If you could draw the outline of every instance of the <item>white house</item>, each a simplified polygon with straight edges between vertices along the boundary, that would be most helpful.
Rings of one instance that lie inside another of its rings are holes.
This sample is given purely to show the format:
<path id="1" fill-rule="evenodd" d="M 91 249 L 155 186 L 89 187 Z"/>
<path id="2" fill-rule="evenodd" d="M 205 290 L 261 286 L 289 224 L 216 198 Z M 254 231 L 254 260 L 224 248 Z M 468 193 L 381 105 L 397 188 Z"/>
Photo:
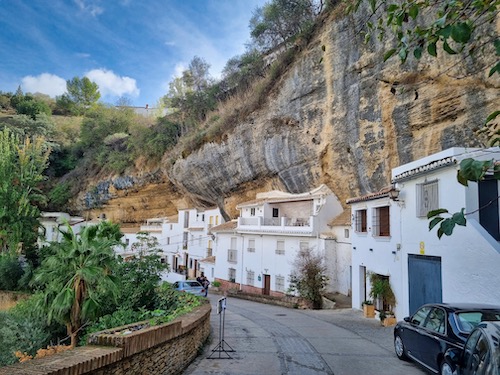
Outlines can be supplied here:
<path id="1" fill-rule="evenodd" d="M 162 261 L 169 263 L 170 271 L 162 276 L 163 280 L 173 282 L 199 276 L 204 270 L 201 261 L 212 255 L 213 239 L 208 233 L 211 226 L 216 225 L 223 221 L 219 208 L 201 209 L 190 208 L 179 210 L 178 215 L 166 218 L 155 218 L 147 219 L 145 224 L 135 229 L 123 230 L 127 246 L 120 255 L 126 257 L 134 254 L 132 246 L 137 240 L 138 232 L 145 232 L 157 238 L 162 254 Z M 211 264 L 209 259 L 207 267 Z"/>
<path id="2" fill-rule="evenodd" d="M 60 230 L 64 230 L 64 227 L 68 224 L 72 227 L 74 232 L 78 233 L 81 227 L 89 224 L 81 217 L 75 217 L 63 212 L 42 212 L 39 220 L 40 222 L 40 236 L 38 240 L 38 245 L 41 246 L 48 244 L 50 242 L 60 242 Z"/>
<path id="3" fill-rule="evenodd" d="M 337 198 L 327 186 L 323 185 L 311 191 L 300 194 L 293 194 L 277 191 L 257 194 L 256 200 L 243 203 L 236 207 L 241 211 L 238 220 L 211 229 L 216 236 L 216 255 L 215 280 L 222 282 L 222 288 L 236 288 L 246 292 L 269 295 L 282 295 L 287 292 L 290 286 L 289 279 L 297 253 L 301 249 L 310 249 L 324 255 L 327 249 L 332 249 L 335 240 L 328 225 L 334 217 L 338 216 L 344 209 Z M 349 262 L 343 266 L 349 269 Z"/>
<path id="4" fill-rule="evenodd" d="M 396 299 L 396 305 L 391 307 L 399 319 L 412 313 L 422 304 L 432 302 L 471 302 L 500 304 L 500 244 L 500 234 L 498 199 L 498 181 L 489 178 L 479 183 L 471 183 L 466 187 L 458 183 L 456 178 L 460 161 L 466 158 L 481 160 L 500 160 L 500 148 L 483 149 L 452 148 L 393 169 L 392 174 L 393 186 L 375 193 L 348 199 L 352 211 L 353 233 L 352 238 L 353 308 L 360 308 L 363 301 L 368 299 L 371 288 L 369 275 L 373 273 L 388 278 Z M 467 226 L 456 226 L 451 236 L 444 235 L 439 239 L 435 228 L 430 232 L 427 212 L 442 207 L 453 213 L 465 207 Z M 379 301 L 378 308 L 382 308 L 383 301 Z"/>

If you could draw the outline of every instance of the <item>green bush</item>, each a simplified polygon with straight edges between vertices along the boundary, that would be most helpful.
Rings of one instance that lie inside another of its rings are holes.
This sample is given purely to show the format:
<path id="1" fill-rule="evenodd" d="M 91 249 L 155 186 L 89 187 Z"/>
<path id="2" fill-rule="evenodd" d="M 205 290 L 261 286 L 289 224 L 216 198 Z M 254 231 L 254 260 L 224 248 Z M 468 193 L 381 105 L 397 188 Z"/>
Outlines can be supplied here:
<path id="1" fill-rule="evenodd" d="M 0 290 L 7 290 L 9 291 L 18 290 L 18 280 L 22 277 L 24 272 L 20 263 L 17 256 L 13 255 L 9 253 L 0 253 Z"/>
<path id="2" fill-rule="evenodd" d="M 52 342 L 58 342 L 58 338 L 65 336 L 65 330 L 63 326 L 54 324 L 49 326 L 47 323 L 46 314 L 38 307 L 43 297 L 41 294 L 35 294 L 27 300 L 19 302 L 16 306 L 6 312 L 0 312 L 0 367 L 18 362 L 14 352 L 19 351 L 34 356 L 38 349 L 44 348 Z"/>

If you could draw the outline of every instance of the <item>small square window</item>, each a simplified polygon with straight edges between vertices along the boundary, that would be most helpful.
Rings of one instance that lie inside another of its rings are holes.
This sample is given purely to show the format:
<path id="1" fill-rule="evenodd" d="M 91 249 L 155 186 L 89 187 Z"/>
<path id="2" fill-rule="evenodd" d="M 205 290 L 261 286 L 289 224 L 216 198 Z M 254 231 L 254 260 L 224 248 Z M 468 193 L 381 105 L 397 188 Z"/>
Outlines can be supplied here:
<path id="1" fill-rule="evenodd" d="M 273 208 L 272 211 L 272 217 L 274 218 L 278 218 L 279 216 L 279 209 L 277 208 Z"/>

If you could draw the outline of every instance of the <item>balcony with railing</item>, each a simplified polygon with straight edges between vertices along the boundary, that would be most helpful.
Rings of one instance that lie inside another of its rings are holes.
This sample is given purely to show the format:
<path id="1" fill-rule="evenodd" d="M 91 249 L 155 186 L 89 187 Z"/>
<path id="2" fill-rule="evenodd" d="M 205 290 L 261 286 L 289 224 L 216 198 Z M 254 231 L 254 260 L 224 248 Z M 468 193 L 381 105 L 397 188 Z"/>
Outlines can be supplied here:
<path id="1" fill-rule="evenodd" d="M 288 217 L 275 218 L 259 217 L 238 217 L 238 230 L 244 232 L 261 232 L 284 233 L 289 233 L 306 234 L 314 232 L 315 228 L 315 216 L 311 216 L 307 218 L 303 217 L 288 218 Z"/>

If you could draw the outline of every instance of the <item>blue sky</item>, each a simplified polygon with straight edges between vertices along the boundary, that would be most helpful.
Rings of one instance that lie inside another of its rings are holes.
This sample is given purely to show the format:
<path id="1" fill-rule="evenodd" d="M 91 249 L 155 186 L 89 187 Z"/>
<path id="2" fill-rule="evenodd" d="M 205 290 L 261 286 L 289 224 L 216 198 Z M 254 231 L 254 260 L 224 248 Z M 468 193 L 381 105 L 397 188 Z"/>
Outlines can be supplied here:
<path id="1" fill-rule="evenodd" d="M 194 56 L 203 57 L 211 66 L 210 74 L 217 79 L 228 59 L 245 51 L 245 43 L 250 40 L 249 19 L 256 8 L 265 4 L 267 0 L 0 0 L 0 88 L 4 92 L 14 92 L 20 84 L 24 92 L 42 92 L 53 97 L 64 93 L 67 79 L 86 76 L 98 84 L 104 101 L 114 104 L 121 95 L 128 97 L 133 105 L 144 106 L 148 104 L 153 107 L 168 90 L 168 83 L 185 69 Z"/>

